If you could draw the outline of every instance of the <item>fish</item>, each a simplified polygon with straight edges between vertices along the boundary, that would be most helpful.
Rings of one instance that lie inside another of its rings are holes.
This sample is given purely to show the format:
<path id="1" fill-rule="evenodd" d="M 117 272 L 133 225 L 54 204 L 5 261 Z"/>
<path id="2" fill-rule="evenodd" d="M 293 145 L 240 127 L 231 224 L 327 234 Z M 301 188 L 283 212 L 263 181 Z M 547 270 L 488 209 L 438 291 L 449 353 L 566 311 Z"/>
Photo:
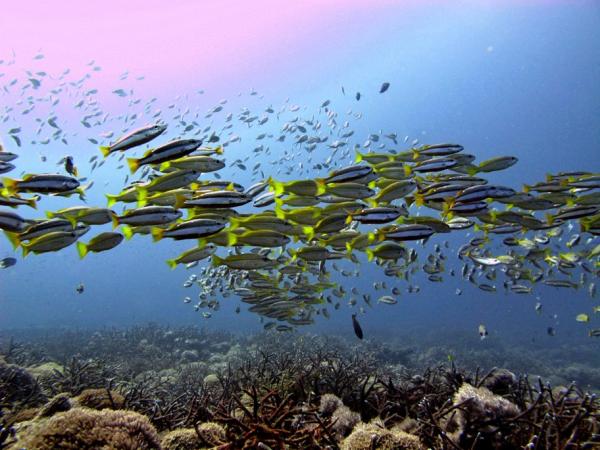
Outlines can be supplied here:
<path id="1" fill-rule="evenodd" d="M 58 251 L 76 242 L 80 236 L 79 233 L 74 230 L 72 231 L 58 231 L 47 233 L 33 239 L 27 243 L 20 243 L 23 250 L 23 256 L 25 257 L 30 253 L 35 253 L 35 254 Z"/>
<path id="2" fill-rule="evenodd" d="M 2 190 L 2 195 L 7 197 L 21 192 L 47 193 L 62 193 L 75 191 L 80 186 L 80 182 L 74 178 L 61 175 L 49 174 L 27 174 L 21 179 L 2 178 L 2 182 L 4 186 Z"/>
<path id="3" fill-rule="evenodd" d="M 388 82 L 383 82 L 379 90 L 379 93 L 385 93 L 389 88 L 390 87 L 390 83 Z"/>
<path id="4" fill-rule="evenodd" d="M 169 142 L 154 149 L 147 151 L 142 158 L 127 158 L 127 163 L 132 174 L 136 172 L 141 166 L 153 164 L 161 164 L 160 168 L 163 172 L 165 168 L 174 167 L 177 169 L 192 169 L 199 170 L 198 168 L 186 166 L 180 159 L 197 150 L 202 144 L 202 140 L 192 139 L 180 139 Z M 199 158 L 207 158 L 213 160 L 209 157 L 196 157 Z M 180 162 L 171 162 L 173 160 Z"/>
<path id="5" fill-rule="evenodd" d="M 5 269 L 13 266 L 16 265 L 17 261 L 17 259 L 12 257 L 6 257 L 1 259 L 0 260 L 0 269 Z"/>
<path id="6" fill-rule="evenodd" d="M 166 131 L 167 126 L 163 124 L 151 124 L 135 130 L 121 137 L 111 145 L 107 146 L 101 146 L 100 149 L 104 157 L 106 157 L 110 154 L 119 151 L 123 151 L 148 143 Z"/>
<path id="7" fill-rule="evenodd" d="M 66 172 L 70 175 L 75 176 L 73 177 L 78 177 L 78 169 L 75 167 L 73 157 L 71 156 L 66 156 L 64 159 L 64 167 Z"/>
<path id="8" fill-rule="evenodd" d="M 481 340 L 485 339 L 488 335 L 489 334 L 485 325 L 481 324 L 480 324 L 478 328 L 478 332 Z"/>
<path id="9" fill-rule="evenodd" d="M 164 238 L 171 238 L 175 240 L 194 239 L 210 236 L 217 233 L 225 228 L 225 223 L 209 219 L 195 219 L 178 223 L 166 229 L 154 227 L 150 230 L 154 241 L 158 241 Z"/>
<path id="10" fill-rule="evenodd" d="M 352 323 L 354 332 L 358 339 L 362 340 L 364 335 L 363 336 L 363 331 L 357 319 L 357 315 L 356 314 L 352 314 Z"/>
<path id="11" fill-rule="evenodd" d="M 78 294 L 82 294 L 84 292 L 85 288 L 84 284 L 83 283 L 79 283 L 76 287 L 76 289 L 75 289 Z"/>
<path id="12" fill-rule="evenodd" d="M 96 253 L 109 250 L 117 246 L 123 241 L 124 237 L 121 233 L 115 232 L 103 232 L 94 237 L 86 244 L 80 241 L 78 241 L 76 245 L 80 258 L 83 259 L 90 251 Z"/>
<path id="13" fill-rule="evenodd" d="M 217 246 L 211 243 L 209 243 L 202 247 L 196 247 L 186 251 L 182 253 L 175 258 L 167 260 L 167 264 L 172 270 L 179 264 L 188 264 L 206 259 L 215 253 L 217 249 Z"/>

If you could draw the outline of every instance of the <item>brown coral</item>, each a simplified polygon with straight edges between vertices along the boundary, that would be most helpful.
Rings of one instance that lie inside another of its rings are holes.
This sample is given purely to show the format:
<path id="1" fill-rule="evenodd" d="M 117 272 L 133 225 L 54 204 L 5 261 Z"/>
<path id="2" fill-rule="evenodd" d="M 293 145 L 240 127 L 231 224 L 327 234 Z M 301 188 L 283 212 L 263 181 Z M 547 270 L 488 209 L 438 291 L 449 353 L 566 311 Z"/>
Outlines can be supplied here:
<path id="1" fill-rule="evenodd" d="M 74 408 L 67 412 L 59 413 L 48 419 L 40 419 L 24 432 L 18 434 L 18 441 L 12 449 L 29 448 L 39 450 L 50 450 L 54 449 L 75 450 L 86 448 L 130 450 L 141 450 L 160 449 L 160 441 L 155 430 L 146 417 L 131 411 L 100 411 L 84 408 Z"/>
<path id="2" fill-rule="evenodd" d="M 193 428 L 186 428 L 184 429 L 177 429 L 169 432 L 164 435 L 161 441 L 163 450 L 196 450 L 200 447 L 201 443 L 196 432 Z"/>
<path id="3" fill-rule="evenodd" d="M 343 450 L 368 450 L 376 448 L 383 450 L 419 450 L 423 448 L 417 436 L 398 430 L 389 430 L 383 427 L 383 425 L 376 420 L 368 424 L 363 423 L 359 423 L 348 437 L 342 441 L 340 448 Z"/>
<path id="4" fill-rule="evenodd" d="M 125 401 L 124 397 L 120 394 L 111 390 L 99 388 L 100 389 L 85 389 L 78 396 L 73 399 L 76 406 L 85 407 L 98 410 L 107 409 L 119 409 L 123 408 Z"/>

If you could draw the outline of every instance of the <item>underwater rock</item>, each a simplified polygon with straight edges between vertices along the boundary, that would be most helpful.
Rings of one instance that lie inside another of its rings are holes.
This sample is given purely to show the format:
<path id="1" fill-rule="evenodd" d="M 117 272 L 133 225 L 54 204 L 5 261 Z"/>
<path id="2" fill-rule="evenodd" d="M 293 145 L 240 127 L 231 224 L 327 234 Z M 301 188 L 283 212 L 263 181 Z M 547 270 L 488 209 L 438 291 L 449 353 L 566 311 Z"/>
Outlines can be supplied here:
<path id="1" fill-rule="evenodd" d="M 490 445 L 492 441 L 501 445 L 503 438 L 492 422 L 515 417 L 521 412 L 516 405 L 502 397 L 494 394 L 488 389 L 484 387 L 477 388 L 465 382 L 454 395 L 453 404 L 456 408 L 446 425 L 446 430 L 452 441 L 463 447 L 471 447 L 476 438 L 479 445 Z M 512 448 L 504 446 L 497 447 L 490 448 Z"/>
<path id="2" fill-rule="evenodd" d="M 339 407 L 343 406 L 343 402 L 334 394 L 325 394 L 321 396 L 319 408 L 319 413 L 325 416 L 331 416 Z"/>
<path id="3" fill-rule="evenodd" d="M 95 389 L 86 389 L 73 399 L 76 406 L 99 410 L 106 409 L 119 409 L 123 408 L 125 401 L 124 397 L 120 394 L 111 390 L 100 388 Z"/>
<path id="4" fill-rule="evenodd" d="M 331 428 L 332 430 L 338 437 L 340 439 L 348 435 L 352 430 L 361 420 L 360 414 L 352 411 L 345 405 L 341 405 L 334 411 L 331 417 L 331 420 L 333 424 Z"/>
<path id="5" fill-rule="evenodd" d="M 56 395 L 46 403 L 43 407 L 38 410 L 37 418 L 45 418 L 50 417 L 59 412 L 64 412 L 69 410 L 73 407 L 73 403 L 68 394 L 66 393 L 61 393 Z"/>
<path id="6" fill-rule="evenodd" d="M 160 441 L 156 431 L 149 421 L 147 417 L 132 411 L 100 411 L 84 408 L 75 408 L 65 412 L 59 413 L 47 419 L 38 419 L 29 427 L 16 433 L 18 440 L 10 449 L 15 450 L 24 448 L 40 450 L 53 450 L 58 448 L 68 450 L 76 450 L 88 448 L 98 448 L 128 450 L 143 450 L 160 449 Z"/>
<path id="7" fill-rule="evenodd" d="M 497 395 L 505 395 L 512 391 L 518 382 L 517 376 L 513 373 L 506 369 L 500 368 L 498 369 L 493 369 L 483 382 L 483 386 L 488 389 L 493 393 Z"/>
<path id="8" fill-rule="evenodd" d="M 223 444 L 226 440 L 226 433 L 224 428 L 220 424 L 213 422 L 207 422 L 200 424 L 197 428 L 197 432 L 200 436 L 201 440 L 206 444 L 210 446 L 215 446 Z"/>
<path id="9" fill-rule="evenodd" d="M 0 397 L 5 403 L 12 404 L 20 403 L 26 405 L 30 405 L 34 406 L 42 403 L 45 399 L 39 386 L 35 378 L 25 369 L 16 365 L 0 362 Z"/>
<path id="10" fill-rule="evenodd" d="M 390 450 L 420 450 L 424 448 L 421 444 L 418 437 L 400 430 L 387 430 L 380 421 L 375 420 L 367 424 L 361 422 L 357 425 L 349 436 L 343 440 L 340 446 L 341 450 L 369 450 L 373 449 Z"/>

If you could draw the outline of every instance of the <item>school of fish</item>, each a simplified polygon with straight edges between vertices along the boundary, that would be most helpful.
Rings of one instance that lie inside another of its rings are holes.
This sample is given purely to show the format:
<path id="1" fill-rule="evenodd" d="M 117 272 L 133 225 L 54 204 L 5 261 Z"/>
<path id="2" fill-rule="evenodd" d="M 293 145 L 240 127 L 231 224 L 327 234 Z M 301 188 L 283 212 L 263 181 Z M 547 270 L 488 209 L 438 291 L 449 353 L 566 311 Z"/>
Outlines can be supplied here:
<path id="1" fill-rule="evenodd" d="M 536 283 L 563 289 L 586 288 L 593 299 L 596 294 L 595 281 L 600 273 L 600 173 L 584 171 L 549 174 L 546 179 L 517 188 L 488 182 L 485 175 L 508 169 L 518 162 L 516 157 L 505 155 L 479 162 L 458 143 L 424 144 L 391 134 L 373 133 L 360 145 L 350 124 L 363 116 L 349 109 L 345 122 L 327 99 L 305 118 L 300 114 L 307 109 L 287 102 L 278 110 L 271 106 L 257 113 L 245 107 L 236 115 L 226 112 L 226 99 L 210 109 L 203 118 L 206 122 L 221 114 L 223 129 L 199 124 L 201 112 L 169 106 L 175 113 L 170 119 L 160 110 L 151 110 L 155 99 L 146 102 L 144 113 L 121 116 L 123 134 L 103 133 L 104 143 L 94 137 L 88 138 L 96 152 L 84 170 L 77 157 L 69 154 L 59 161 L 61 170 L 50 173 L 26 173 L 19 177 L 5 175 L 17 169 L 18 149 L 27 145 L 18 125 L 6 131 L 15 148 L 0 148 L 0 227 L 14 247 L 22 249 L 23 255 L 54 252 L 74 245 L 81 256 L 110 250 L 139 234 L 153 241 L 168 239 L 189 242 L 189 249 L 167 261 L 169 267 L 204 265 L 183 283 L 200 289 L 194 308 L 208 319 L 224 298 L 234 295 L 265 319 L 264 328 L 287 332 L 340 308 L 342 304 L 372 306 L 372 296 L 339 280 L 359 276 L 365 264 L 374 263 L 386 277 L 372 286 L 382 295 L 375 302 L 394 306 L 403 292 L 416 293 L 421 288 L 411 280 L 423 272 L 431 283 L 442 283 L 445 276 L 461 277 L 485 292 L 505 291 L 517 294 L 534 294 Z M 60 85 L 39 99 L 35 94 L 48 74 L 29 72 L 21 88 L 21 114 L 30 114 L 41 101 L 58 103 L 62 91 L 71 90 L 84 97 L 73 106 L 82 110 L 81 123 L 85 130 L 107 125 L 108 117 L 93 98 L 98 92 L 85 86 L 91 76 L 67 83 L 67 70 L 58 79 Z M 84 203 L 92 173 L 117 155 L 123 172 L 129 169 L 121 193 L 106 194 L 107 204 L 91 206 Z M 69 141 L 57 114 L 45 112 L 38 131 L 51 129 L 50 137 L 31 141 L 31 147 Z M 258 145 L 233 162 L 225 161 L 230 147 L 243 141 L 233 130 L 235 120 L 252 131 Z M 19 213 L 26 208 L 35 211 L 46 196 L 61 196 L 73 201 L 73 205 L 30 219 Z M 231 168 L 250 174 L 255 183 L 244 187 L 232 173 L 226 181 L 220 174 Z M 445 266 L 457 238 L 462 242 L 454 251 L 462 262 L 461 273 Z M 6 106 L 0 116 L 0 123 L 13 122 L 15 106 Z M 589 323 L 600 306 L 593 306 L 574 320 Z M 130 105 L 140 105 L 132 90 L 113 90 L 117 97 L 131 97 Z M 268 121 L 282 123 L 279 134 L 260 131 Z M 261 156 L 272 156 L 273 175 L 266 174 Z M 355 332 L 360 339 L 363 335 L 355 313 L 352 317 Z M 4 258 L 1 268 L 16 264 L 15 258 Z M 374 95 L 384 94 L 391 86 L 386 81 Z M 3 87 L 4 91 L 20 85 L 17 78 Z M 112 224 L 113 230 L 97 232 L 92 229 Z M 589 329 L 590 336 L 600 336 L 600 329 Z M 143 119 L 147 125 L 132 126 Z M 318 171 L 322 177 L 308 177 Z M 480 328 L 482 339 L 488 331 Z"/>

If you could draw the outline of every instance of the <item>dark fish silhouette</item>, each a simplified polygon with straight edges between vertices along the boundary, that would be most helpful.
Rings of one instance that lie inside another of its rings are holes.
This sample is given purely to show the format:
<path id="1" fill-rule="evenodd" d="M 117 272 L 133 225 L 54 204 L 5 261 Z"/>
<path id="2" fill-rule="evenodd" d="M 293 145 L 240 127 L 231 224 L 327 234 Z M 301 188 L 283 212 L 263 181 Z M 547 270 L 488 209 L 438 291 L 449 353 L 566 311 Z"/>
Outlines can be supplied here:
<path id="1" fill-rule="evenodd" d="M 387 91 L 390 85 L 390 83 L 388 82 L 384 82 L 381 86 L 379 92 L 379 93 L 383 93 Z"/>
<path id="2" fill-rule="evenodd" d="M 363 332 L 361 327 L 356 317 L 356 314 L 352 314 L 352 320 L 354 331 L 356 335 L 359 339 L 363 339 Z"/>
<path id="3" fill-rule="evenodd" d="M 359 92 L 357 92 L 355 97 L 357 101 L 359 101 L 361 97 L 361 93 Z"/>

